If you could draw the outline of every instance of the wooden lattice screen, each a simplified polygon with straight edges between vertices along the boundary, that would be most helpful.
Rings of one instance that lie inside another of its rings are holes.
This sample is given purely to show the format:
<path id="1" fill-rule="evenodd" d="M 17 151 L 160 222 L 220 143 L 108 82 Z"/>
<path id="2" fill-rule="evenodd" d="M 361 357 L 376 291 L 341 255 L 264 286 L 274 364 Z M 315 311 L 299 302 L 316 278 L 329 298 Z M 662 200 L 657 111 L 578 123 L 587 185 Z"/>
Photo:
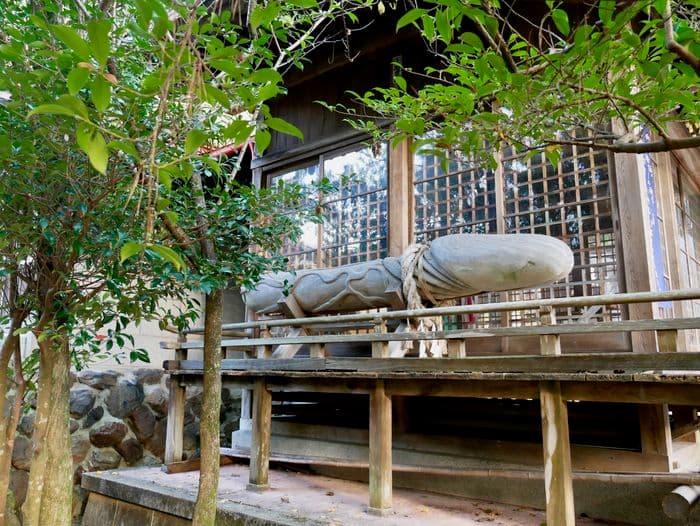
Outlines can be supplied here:
<path id="1" fill-rule="evenodd" d="M 414 160 L 415 218 L 415 237 L 420 243 L 449 233 L 535 233 L 553 236 L 565 241 L 574 252 L 575 264 L 573 271 L 567 278 L 548 287 L 497 294 L 483 294 L 473 300 L 479 303 L 494 301 L 583 296 L 617 292 L 618 285 L 616 244 L 613 229 L 613 211 L 607 153 L 586 148 L 565 147 L 560 160 L 555 167 L 542 155 L 527 156 L 507 147 L 498 153 L 499 163 L 496 169 L 483 168 L 478 162 L 457 154 L 452 155 L 446 171 L 437 156 L 418 152 Z M 589 309 L 561 309 L 556 315 L 561 322 L 575 322 L 585 319 L 609 320 L 620 318 L 620 309 L 614 306 Z M 510 313 L 506 320 L 496 313 L 473 320 L 456 320 L 457 324 L 474 322 L 480 326 L 507 325 L 529 325 L 537 322 L 537 313 L 530 311 Z"/>

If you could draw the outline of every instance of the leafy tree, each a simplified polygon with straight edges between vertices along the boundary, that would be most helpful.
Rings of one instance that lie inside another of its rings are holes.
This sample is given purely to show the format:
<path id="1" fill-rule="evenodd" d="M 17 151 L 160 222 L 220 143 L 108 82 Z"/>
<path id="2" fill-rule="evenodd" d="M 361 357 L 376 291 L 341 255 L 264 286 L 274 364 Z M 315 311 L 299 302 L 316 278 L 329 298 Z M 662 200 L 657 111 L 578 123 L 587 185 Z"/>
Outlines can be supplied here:
<path id="1" fill-rule="evenodd" d="M 107 346 L 128 341 L 125 324 L 154 316 L 184 327 L 195 306 L 185 296 L 189 289 L 206 293 L 205 391 L 201 422 L 202 472 L 195 524 L 213 524 L 218 476 L 219 438 L 221 290 L 228 285 L 252 284 L 265 269 L 282 267 L 282 259 L 266 255 L 278 248 L 285 237 L 299 235 L 298 221 L 284 212 L 307 200 L 302 188 L 287 185 L 273 191 L 252 189 L 235 181 L 242 159 L 236 157 L 227 163 L 206 153 L 221 144 L 237 144 L 263 151 L 271 141 L 271 130 L 301 136 L 294 126 L 271 115 L 266 101 L 284 92 L 281 75 L 291 67 L 301 67 L 305 56 L 334 35 L 336 17 L 349 16 L 370 2 L 320 2 L 305 0 L 252 4 L 248 21 L 238 12 L 188 1 L 135 0 L 116 3 L 53 2 L 30 3 L 16 0 L 0 13 L 0 91 L 3 96 L 0 112 L 0 246 L 10 257 L 3 259 L 4 271 L 20 275 L 32 308 L 29 326 L 39 341 L 39 378 L 33 454 L 28 495 L 23 510 L 24 524 L 70 524 L 72 484 L 68 418 L 69 367 L 72 363 L 100 349 L 93 333 L 109 325 Z M 160 298 L 182 298 L 186 312 L 160 312 Z M 143 351 L 134 350 L 132 358 L 144 357 Z"/>
<path id="2" fill-rule="evenodd" d="M 574 5 L 550 0 L 540 6 L 500 0 L 467 1 L 436 0 L 408 10 L 398 21 L 396 29 L 417 28 L 433 58 L 428 68 L 401 68 L 391 88 L 380 88 L 356 97 L 368 110 L 367 114 L 350 108 L 335 108 L 346 113 L 351 123 L 374 133 L 376 137 L 397 139 L 432 134 L 416 142 L 418 147 L 429 144 L 471 152 L 482 151 L 485 144 L 505 142 L 523 150 L 545 150 L 550 160 L 557 161 L 562 145 L 596 146 L 615 152 L 640 153 L 700 147 L 700 136 L 679 137 L 668 126 L 675 121 L 698 122 L 698 75 L 700 71 L 700 41 L 697 2 L 650 1 L 620 2 L 609 0 Z M 392 119 L 389 129 L 374 124 L 377 116 Z M 645 129 L 653 134 L 652 140 L 643 139 Z"/>

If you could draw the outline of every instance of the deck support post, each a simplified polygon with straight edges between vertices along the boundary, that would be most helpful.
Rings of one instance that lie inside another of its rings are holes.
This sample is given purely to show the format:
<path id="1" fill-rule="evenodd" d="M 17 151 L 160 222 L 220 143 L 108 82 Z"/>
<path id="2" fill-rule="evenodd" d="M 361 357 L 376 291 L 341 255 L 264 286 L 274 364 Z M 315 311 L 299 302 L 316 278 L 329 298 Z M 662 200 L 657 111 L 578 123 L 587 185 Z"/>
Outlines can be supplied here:
<path id="1" fill-rule="evenodd" d="M 562 396 L 560 381 L 540 381 L 540 402 L 542 426 L 547 524 L 561 526 L 575 526 L 575 519 L 572 473 L 567 404 Z M 540 336 L 540 349 L 542 355 L 561 355 L 559 335 Z M 551 325 L 555 324 L 555 315 L 552 307 L 541 307 L 540 312 L 540 324 Z"/>
<path id="2" fill-rule="evenodd" d="M 171 376 L 169 387 L 169 396 L 164 457 L 164 464 L 182 461 L 183 456 L 184 419 L 185 413 L 186 388 L 181 382 L 179 378 Z M 187 360 L 187 349 L 176 349 L 176 360 Z"/>
<path id="3" fill-rule="evenodd" d="M 246 489 L 254 491 L 261 491 L 269 488 L 269 472 L 270 450 L 272 396 L 266 385 L 265 380 L 261 378 L 255 380 L 253 392 L 253 406 L 250 460 L 249 483 Z"/>
<path id="4" fill-rule="evenodd" d="M 369 506 L 368 511 L 373 514 L 384 515 L 391 511 L 392 503 L 392 417 L 391 396 L 386 394 L 384 380 L 377 380 L 374 388 L 370 393 L 369 457 Z"/>

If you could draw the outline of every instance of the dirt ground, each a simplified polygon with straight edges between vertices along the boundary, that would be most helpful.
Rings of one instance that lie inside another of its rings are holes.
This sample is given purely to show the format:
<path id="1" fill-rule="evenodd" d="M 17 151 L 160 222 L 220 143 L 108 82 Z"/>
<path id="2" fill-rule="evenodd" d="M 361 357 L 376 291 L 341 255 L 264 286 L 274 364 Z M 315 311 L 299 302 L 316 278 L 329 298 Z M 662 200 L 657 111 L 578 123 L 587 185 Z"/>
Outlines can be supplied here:
<path id="1" fill-rule="evenodd" d="M 248 467 L 244 465 L 222 466 L 219 493 L 219 507 L 242 506 L 251 510 L 269 510 L 282 520 L 288 519 L 291 523 L 326 524 L 330 526 L 351 525 L 374 526 L 409 526 L 429 524 L 443 526 L 541 526 L 545 521 L 544 511 L 510 505 L 443 496 L 424 492 L 394 489 L 393 510 L 384 516 L 377 516 L 367 512 L 368 489 L 366 484 L 336 479 L 322 476 L 278 470 L 270 470 L 271 489 L 259 493 L 246 490 L 248 478 Z M 132 479 L 155 486 L 164 486 L 189 499 L 195 497 L 199 472 L 167 474 L 156 468 L 139 468 L 108 473 L 112 476 L 117 475 L 121 480 Z M 578 517 L 576 525 L 614 524 Z"/>

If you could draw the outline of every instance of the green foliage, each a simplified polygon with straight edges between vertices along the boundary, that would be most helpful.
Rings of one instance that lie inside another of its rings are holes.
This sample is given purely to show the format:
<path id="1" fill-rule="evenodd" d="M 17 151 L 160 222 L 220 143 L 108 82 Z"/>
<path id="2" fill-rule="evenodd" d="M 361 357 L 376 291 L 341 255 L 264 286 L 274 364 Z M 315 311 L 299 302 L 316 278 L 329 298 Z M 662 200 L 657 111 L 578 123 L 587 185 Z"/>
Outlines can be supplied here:
<path id="1" fill-rule="evenodd" d="M 270 145 L 272 130 L 302 138 L 299 128 L 271 114 L 266 101 L 284 93 L 283 74 L 291 67 L 301 67 L 305 56 L 327 38 L 325 21 L 344 16 L 373 3 L 369 0 L 343 2 L 273 1 L 255 4 L 249 26 L 241 24 L 240 13 L 212 11 L 187 0 L 128 0 L 116 3 L 109 19 L 94 3 L 86 2 L 87 13 L 73 3 L 43 0 L 41 9 L 33 3 L 15 2 L 0 11 L 0 92 L 10 93 L 0 108 L 0 271 L 20 271 L 35 313 L 28 327 L 45 340 L 69 332 L 76 366 L 103 352 L 131 345 L 127 325 L 154 318 L 183 329 L 194 318 L 197 305 L 187 298 L 190 290 L 207 292 L 226 286 L 252 285 L 265 270 L 282 268 L 284 261 L 272 255 L 287 238 L 300 235 L 299 222 L 317 212 L 308 190 L 291 186 L 274 192 L 249 188 L 235 182 L 241 159 L 213 159 L 207 152 L 227 143 L 262 152 Z M 217 262 L 205 257 L 198 240 L 210 238 L 216 247 Z M 205 196 L 194 190 L 193 174 L 204 178 Z M 180 308 L 161 307 L 165 298 L 179 300 Z M 141 350 L 130 350 L 131 358 L 145 358 Z M 188 238 L 187 242 L 173 235 L 174 228 Z"/>
<path id="2" fill-rule="evenodd" d="M 397 30 L 412 26 L 419 31 L 433 60 L 430 67 L 417 71 L 405 67 L 395 79 L 395 86 L 378 88 L 355 97 L 368 111 L 362 113 L 350 107 L 335 107 L 345 113 L 350 123 L 373 134 L 376 138 L 397 141 L 431 132 L 431 141 L 443 147 L 472 152 L 484 151 L 484 145 L 506 141 L 522 150 L 546 148 L 547 157 L 556 158 L 560 144 L 592 145 L 636 151 L 644 150 L 640 130 L 649 129 L 661 138 L 670 137 L 669 121 L 699 122 L 698 67 L 691 62 L 700 56 L 700 39 L 697 10 L 683 2 L 673 2 L 671 23 L 674 39 L 691 58 L 673 50 L 665 36 L 663 11 L 667 2 L 649 0 L 624 4 L 604 1 L 574 11 L 566 2 L 547 1 L 548 10 L 543 16 L 534 18 L 524 5 L 489 2 L 459 2 L 440 0 L 411 9 L 398 19 Z M 393 121 L 391 128 L 377 128 L 376 117 Z M 586 136 L 574 135 L 572 130 L 586 128 Z"/>

